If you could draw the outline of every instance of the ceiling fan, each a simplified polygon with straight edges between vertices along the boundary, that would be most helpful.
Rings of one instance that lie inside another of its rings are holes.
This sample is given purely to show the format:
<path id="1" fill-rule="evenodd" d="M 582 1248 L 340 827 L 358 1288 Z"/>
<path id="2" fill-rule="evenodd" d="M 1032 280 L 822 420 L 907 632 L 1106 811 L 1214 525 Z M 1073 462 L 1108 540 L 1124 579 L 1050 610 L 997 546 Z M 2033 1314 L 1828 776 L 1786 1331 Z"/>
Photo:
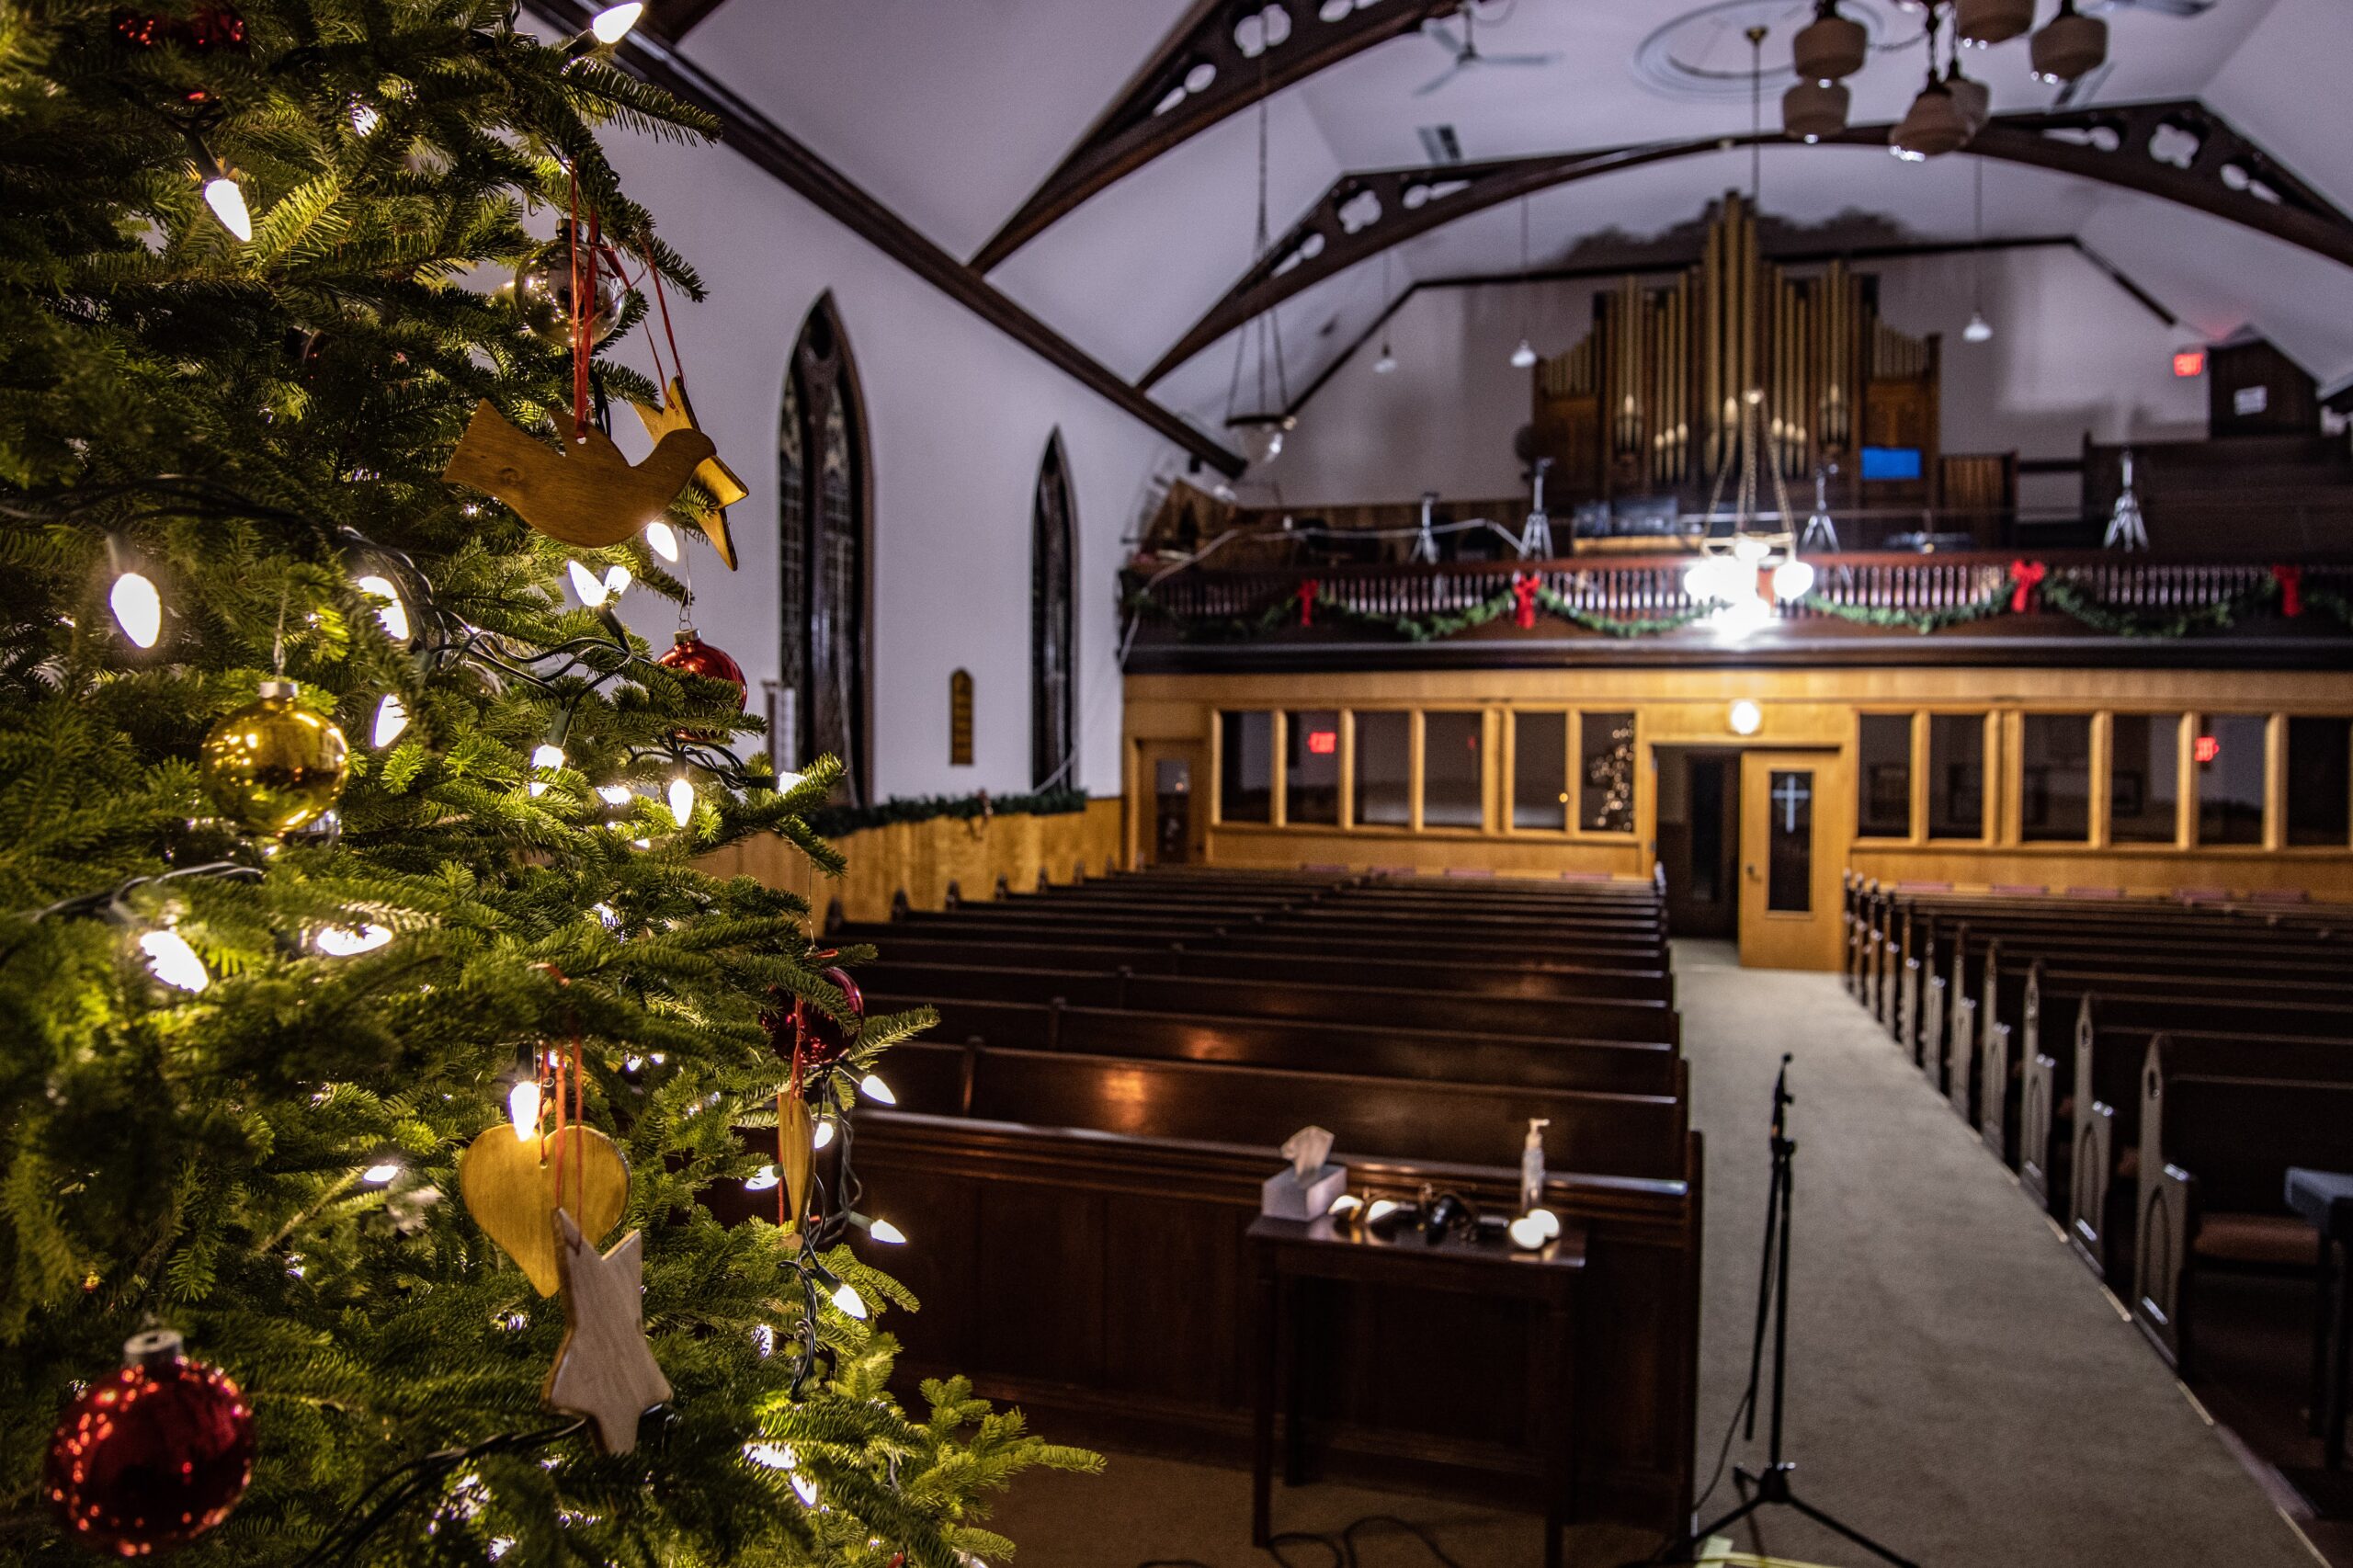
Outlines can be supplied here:
<path id="1" fill-rule="evenodd" d="M 1476 9 L 1467 4 L 1462 10 L 1463 29 L 1459 40 L 1443 22 L 1434 19 L 1423 23 L 1423 34 L 1451 55 L 1451 62 L 1444 72 L 1415 90 L 1415 97 L 1430 95 L 1472 66 L 1542 67 L 1554 63 L 1562 57 L 1556 52 L 1496 54 L 1482 53 L 1475 42 Z"/>

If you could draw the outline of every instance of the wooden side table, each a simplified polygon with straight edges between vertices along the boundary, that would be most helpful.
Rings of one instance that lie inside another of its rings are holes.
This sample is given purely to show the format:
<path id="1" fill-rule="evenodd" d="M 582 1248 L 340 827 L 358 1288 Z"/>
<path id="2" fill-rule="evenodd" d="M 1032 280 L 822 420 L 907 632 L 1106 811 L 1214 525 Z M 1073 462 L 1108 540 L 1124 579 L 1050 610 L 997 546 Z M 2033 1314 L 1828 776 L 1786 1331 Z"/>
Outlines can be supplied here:
<path id="1" fill-rule="evenodd" d="M 1302 1278 L 1404 1286 L 1483 1297 L 1528 1301 L 1541 1309 L 1533 1317 L 1529 1406 L 1542 1455 L 1547 1568 L 1561 1568 L 1563 1530 L 1573 1516 L 1576 1485 L 1574 1313 L 1574 1290 L 1586 1263 L 1586 1232 L 1581 1224 L 1564 1223 L 1561 1235 L 1539 1253 L 1521 1252 L 1503 1241 L 1484 1244 L 1450 1237 L 1432 1245 L 1416 1231 L 1401 1231 L 1393 1239 L 1338 1227 L 1327 1217 L 1302 1222 L 1261 1216 L 1246 1232 L 1256 1278 L 1253 1542 L 1263 1547 L 1269 1541 L 1277 1384 L 1287 1386 L 1285 1484 L 1298 1484 L 1304 1477 L 1305 1433 L 1296 1362 L 1300 1334 L 1290 1285 Z"/>

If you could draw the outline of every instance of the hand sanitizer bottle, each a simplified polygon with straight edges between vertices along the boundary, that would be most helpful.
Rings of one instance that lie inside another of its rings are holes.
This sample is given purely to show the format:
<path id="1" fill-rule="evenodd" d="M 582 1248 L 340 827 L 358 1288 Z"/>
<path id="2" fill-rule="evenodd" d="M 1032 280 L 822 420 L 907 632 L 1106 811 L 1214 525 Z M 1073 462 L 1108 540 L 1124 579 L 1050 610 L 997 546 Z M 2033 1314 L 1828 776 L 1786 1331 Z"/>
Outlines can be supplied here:
<path id="1" fill-rule="evenodd" d="M 1521 1158 L 1519 1209 L 1523 1214 L 1541 1205 L 1546 1172 L 1542 1130 L 1549 1126 L 1549 1119 L 1530 1119 Z"/>

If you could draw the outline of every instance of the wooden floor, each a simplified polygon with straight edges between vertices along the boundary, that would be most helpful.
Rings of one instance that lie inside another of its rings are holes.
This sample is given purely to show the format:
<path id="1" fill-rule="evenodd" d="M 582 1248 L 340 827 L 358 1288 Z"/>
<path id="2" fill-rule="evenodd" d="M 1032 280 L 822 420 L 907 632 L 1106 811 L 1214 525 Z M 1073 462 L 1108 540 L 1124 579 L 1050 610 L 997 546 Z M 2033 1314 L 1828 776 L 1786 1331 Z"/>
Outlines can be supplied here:
<path id="1" fill-rule="evenodd" d="M 1710 1167 L 1700 1412 L 1703 1486 L 1745 1382 L 1765 1182 L 1765 1120 L 1779 1052 L 1793 1052 L 1798 1155 L 1790 1443 L 1802 1494 L 1932 1568 L 2011 1568 L 2029 1562 L 2080 1568 L 2310 1568 L 2316 1556 L 2028 1199 L 1830 974 L 1738 971 L 1730 947 L 1686 942 L 1677 951 L 1696 1122 L 1707 1133 Z M 1102 1478 L 1036 1477 L 1018 1483 L 990 1523 L 1019 1543 L 1022 1568 L 1121 1568 L 1151 1561 L 1235 1568 L 1269 1562 L 1247 1546 L 1246 1472 L 1115 1456 Z M 1540 1560 L 1534 1520 L 1448 1501 L 1313 1487 L 1278 1495 L 1278 1528 L 1330 1530 L 1371 1512 L 1420 1522 L 1461 1563 L 1506 1568 Z M 1864 1561 L 1828 1533 L 1782 1512 L 1741 1547 L 1833 1565 Z M 1363 1568 L 1425 1568 L 1436 1560 L 1410 1536 L 1378 1527 L 1358 1533 Z M 1616 1529 L 1577 1542 L 1580 1565 L 1611 1568 L 1642 1544 Z M 1285 1561 L 1320 1567 L 1331 1555 L 1302 1542 Z M 1711 1515 L 1733 1495 L 1728 1475 L 1705 1510 Z"/>

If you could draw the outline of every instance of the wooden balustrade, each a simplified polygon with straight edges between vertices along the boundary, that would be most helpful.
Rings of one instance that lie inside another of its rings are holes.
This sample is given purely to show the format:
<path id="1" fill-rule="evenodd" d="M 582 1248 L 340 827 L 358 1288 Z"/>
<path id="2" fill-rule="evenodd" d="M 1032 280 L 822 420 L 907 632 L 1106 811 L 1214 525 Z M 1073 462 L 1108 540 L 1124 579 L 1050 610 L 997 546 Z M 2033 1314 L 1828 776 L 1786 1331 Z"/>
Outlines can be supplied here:
<path id="1" fill-rule="evenodd" d="M 1264 615 L 1294 599 L 1311 580 L 1327 605 L 1367 616 L 1424 617 L 1461 612 L 1498 598 L 1527 573 L 1580 613 L 1630 621 L 1688 614 L 1695 607 L 1682 585 L 1691 554 L 1594 561 L 1186 570 L 1150 585 L 1150 600 L 1164 614 L 1183 622 Z M 1840 609 L 1930 615 L 1980 603 L 2011 586 L 2014 556 L 2003 552 L 1863 553 L 1808 555 L 1817 574 L 1808 600 L 1775 606 L 1781 622 L 1847 621 Z M 2162 616 L 2228 605 L 2268 586 L 2273 574 L 2268 563 L 2170 562 L 2105 551 L 2037 555 L 2052 576 L 2114 611 Z M 2353 597 L 2353 564 L 2313 563 L 2302 566 L 2303 589 Z"/>

